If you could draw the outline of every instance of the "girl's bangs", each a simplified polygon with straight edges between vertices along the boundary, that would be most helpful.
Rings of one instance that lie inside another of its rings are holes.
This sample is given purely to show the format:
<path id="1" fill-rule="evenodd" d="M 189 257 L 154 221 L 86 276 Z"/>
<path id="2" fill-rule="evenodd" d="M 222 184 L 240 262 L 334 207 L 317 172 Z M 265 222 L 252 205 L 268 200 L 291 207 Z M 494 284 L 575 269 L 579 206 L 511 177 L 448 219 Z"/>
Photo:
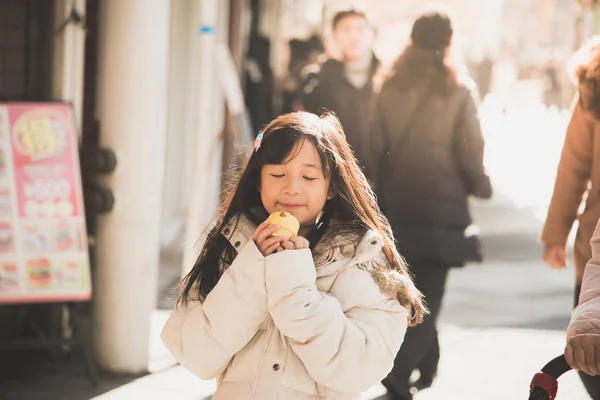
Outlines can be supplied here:
<path id="1" fill-rule="evenodd" d="M 288 163 L 296 157 L 303 147 L 298 144 L 303 144 L 303 141 L 306 140 L 314 145 L 320 159 L 323 172 L 327 175 L 328 165 L 327 159 L 317 139 L 314 135 L 304 133 L 292 128 L 274 130 L 264 137 L 261 146 L 256 155 L 259 156 L 262 165 L 269 164 L 276 165 Z"/>
<path id="2" fill-rule="evenodd" d="M 306 135 L 293 129 L 278 129 L 265 136 L 259 149 L 257 154 L 262 164 L 283 164 L 292 160 L 300 150 L 300 147 L 296 145 L 301 142 L 305 137 Z"/>

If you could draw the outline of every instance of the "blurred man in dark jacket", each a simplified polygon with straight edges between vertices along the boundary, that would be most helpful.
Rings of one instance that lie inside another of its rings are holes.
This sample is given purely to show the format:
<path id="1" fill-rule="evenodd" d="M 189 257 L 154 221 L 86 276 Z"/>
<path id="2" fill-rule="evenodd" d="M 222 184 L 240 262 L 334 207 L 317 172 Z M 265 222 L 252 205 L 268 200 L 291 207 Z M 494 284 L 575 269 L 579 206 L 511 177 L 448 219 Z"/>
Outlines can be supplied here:
<path id="1" fill-rule="evenodd" d="M 303 87 L 302 99 L 303 107 L 308 111 L 319 114 L 325 109 L 335 112 L 341 121 L 348 140 L 359 160 L 363 160 L 365 138 L 369 117 L 373 92 L 373 77 L 379 66 L 379 62 L 373 53 L 374 29 L 363 12 L 352 9 L 336 13 L 333 22 L 333 35 L 341 53 L 341 60 L 329 59 L 321 67 L 319 71 L 310 75 L 305 81 Z"/>

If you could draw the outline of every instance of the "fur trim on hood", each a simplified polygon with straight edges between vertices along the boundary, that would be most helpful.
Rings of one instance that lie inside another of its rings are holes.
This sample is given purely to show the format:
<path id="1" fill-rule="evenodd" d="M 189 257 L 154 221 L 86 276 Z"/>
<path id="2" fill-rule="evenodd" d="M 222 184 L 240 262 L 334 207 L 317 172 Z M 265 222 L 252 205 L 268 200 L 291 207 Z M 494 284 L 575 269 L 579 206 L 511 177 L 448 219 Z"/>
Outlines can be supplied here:
<path id="1" fill-rule="evenodd" d="M 583 109 L 593 118 L 600 121 L 600 35 L 593 37 L 579 50 L 575 53 L 569 62 L 569 69 L 571 77 L 578 88 L 579 94 L 579 101 Z"/>
<path id="2" fill-rule="evenodd" d="M 409 299 L 422 298 L 424 297 L 418 290 L 410 278 L 396 270 L 392 270 L 388 268 L 377 267 L 370 271 L 373 278 L 380 288 L 383 293 L 389 298 L 395 298 L 405 307 L 410 307 L 410 303 Z"/>

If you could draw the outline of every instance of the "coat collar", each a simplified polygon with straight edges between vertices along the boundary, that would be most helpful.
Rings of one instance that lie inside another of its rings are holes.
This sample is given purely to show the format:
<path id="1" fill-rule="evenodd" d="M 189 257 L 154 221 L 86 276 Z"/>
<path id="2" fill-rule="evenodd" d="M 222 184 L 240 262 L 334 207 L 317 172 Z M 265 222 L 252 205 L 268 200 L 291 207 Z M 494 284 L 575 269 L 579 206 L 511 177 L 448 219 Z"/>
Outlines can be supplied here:
<path id="1" fill-rule="evenodd" d="M 341 244 L 319 249 L 318 254 L 313 255 L 317 272 L 317 276 L 320 277 L 332 274 L 347 266 L 358 264 L 362 264 L 370 261 L 383 262 L 382 252 L 383 244 L 383 240 L 377 231 L 368 231 L 363 237 L 351 243 Z M 222 227 L 221 232 L 238 252 L 242 248 L 252 239 L 256 226 L 245 214 L 232 218 Z M 332 241 L 327 241 L 327 243 L 332 243 Z"/>
<path id="2" fill-rule="evenodd" d="M 320 68 L 320 74 L 322 80 L 330 80 L 332 81 L 345 79 L 344 74 L 345 62 L 335 59 L 328 59 Z M 370 70 L 371 77 L 378 71 L 381 64 L 380 60 L 373 53 L 371 61 Z"/>
<path id="3" fill-rule="evenodd" d="M 228 240 L 234 247 L 238 251 L 246 245 L 248 241 L 252 240 L 253 234 L 256 229 L 256 225 L 245 215 L 242 215 L 231 218 L 222 228 L 220 233 L 228 239 Z"/>

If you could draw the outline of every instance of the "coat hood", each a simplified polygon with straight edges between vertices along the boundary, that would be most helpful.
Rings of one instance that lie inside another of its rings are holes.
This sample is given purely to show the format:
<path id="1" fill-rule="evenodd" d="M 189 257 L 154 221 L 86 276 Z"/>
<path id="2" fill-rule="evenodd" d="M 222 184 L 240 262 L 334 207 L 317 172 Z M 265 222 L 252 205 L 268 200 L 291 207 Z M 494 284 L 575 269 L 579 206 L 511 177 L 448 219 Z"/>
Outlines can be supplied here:
<path id="1" fill-rule="evenodd" d="M 579 50 L 574 54 L 569 63 L 569 69 L 571 77 L 578 88 L 579 94 L 579 101 L 582 107 L 590 116 L 596 120 L 600 120 L 600 35 L 593 37 Z"/>

